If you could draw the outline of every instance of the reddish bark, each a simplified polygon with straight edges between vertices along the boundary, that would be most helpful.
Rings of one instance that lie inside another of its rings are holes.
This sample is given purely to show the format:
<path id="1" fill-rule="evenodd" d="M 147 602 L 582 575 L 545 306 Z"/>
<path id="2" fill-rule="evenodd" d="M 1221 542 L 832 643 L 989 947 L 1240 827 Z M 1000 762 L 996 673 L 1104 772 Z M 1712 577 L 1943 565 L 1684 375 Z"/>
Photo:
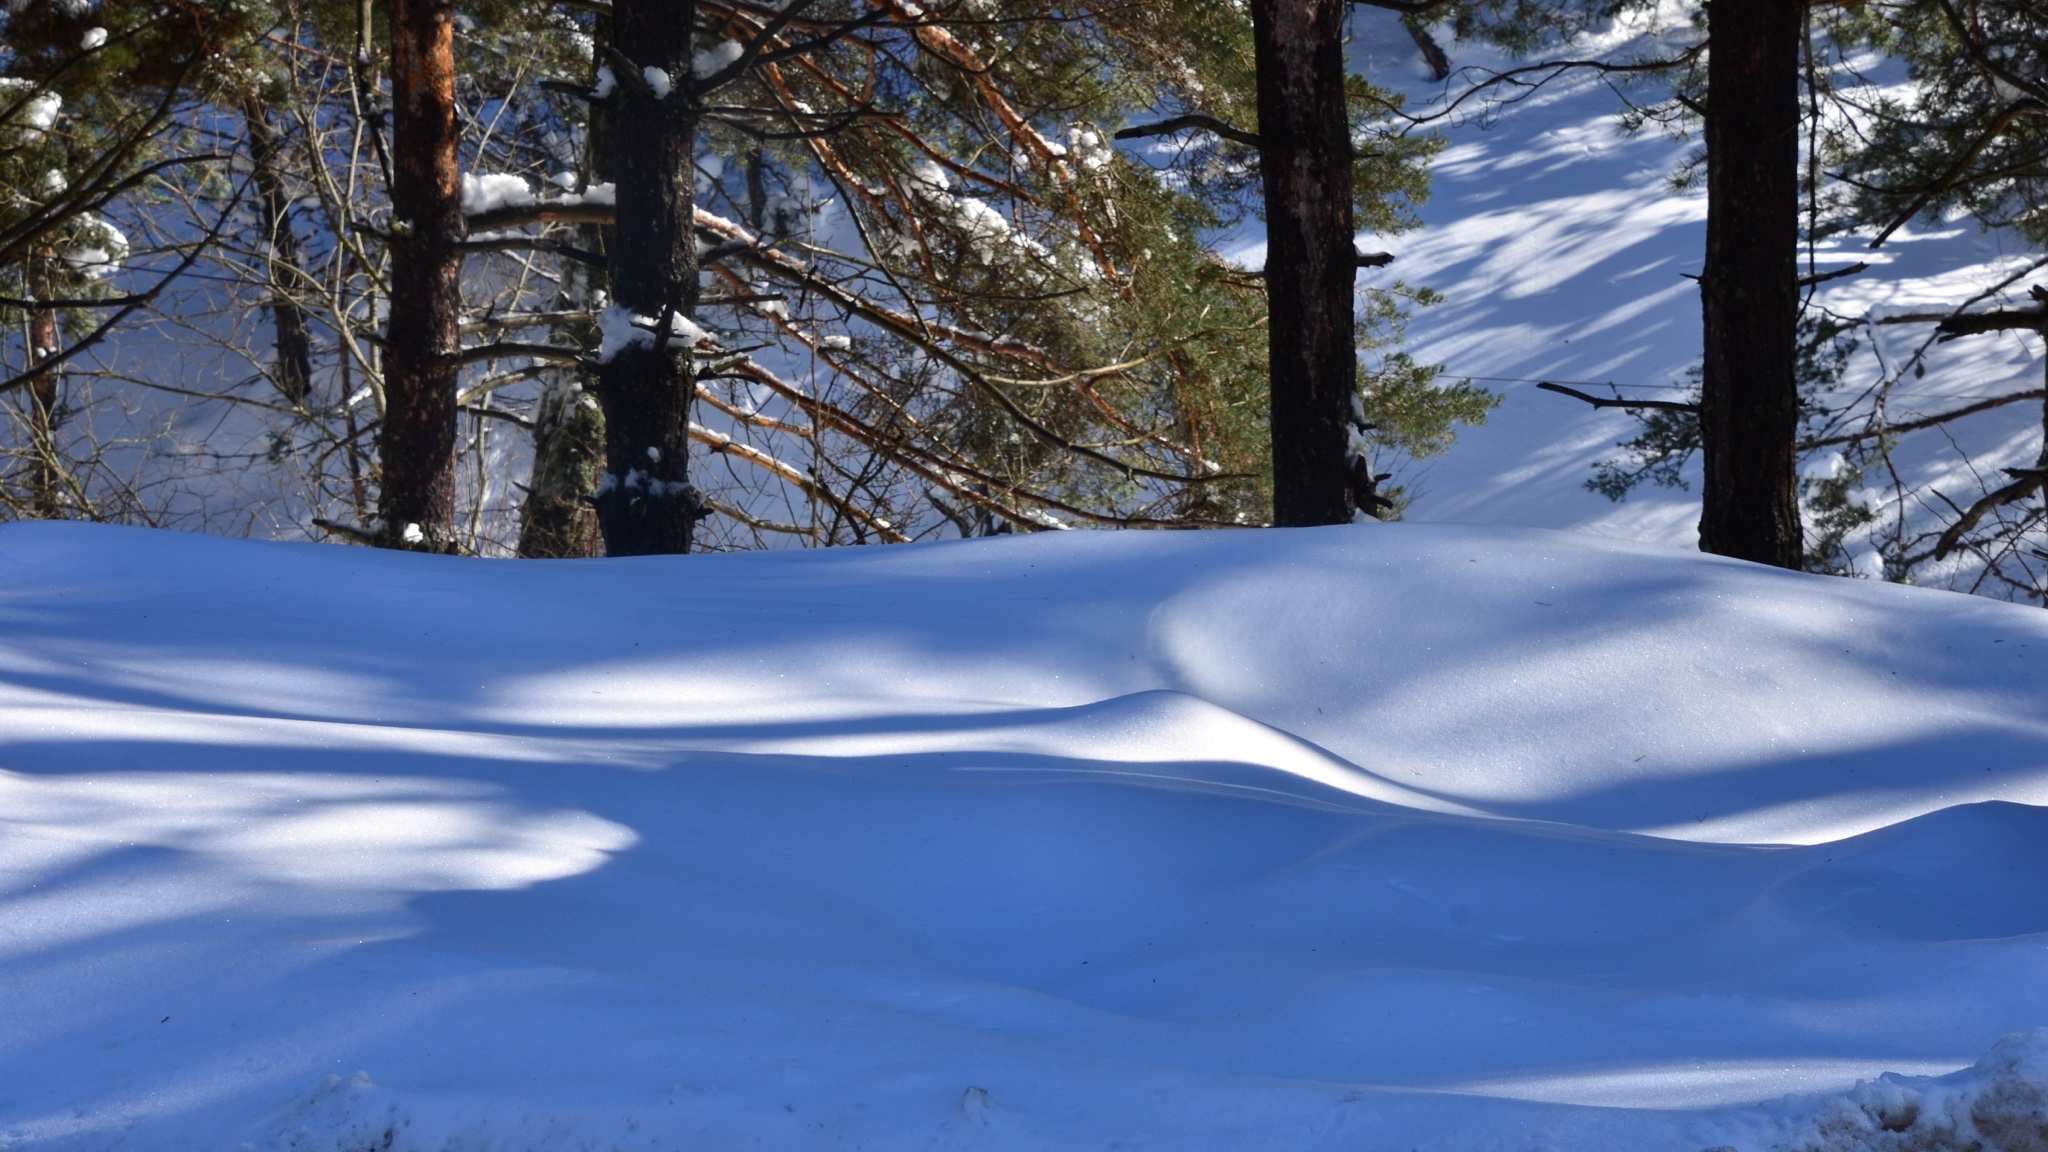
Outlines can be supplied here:
<path id="1" fill-rule="evenodd" d="M 32 514 L 38 519 L 54 519 L 62 516 L 62 476 L 56 454 L 56 412 L 61 399 L 61 373 L 55 367 L 35 376 L 27 386 L 30 403 L 30 448 L 33 460 L 29 476 Z M 55 312 L 45 309 L 32 313 L 30 323 L 31 363 L 40 364 L 54 357 L 59 350 L 59 332 Z"/>
<path id="2" fill-rule="evenodd" d="M 454 507 L 461 255 L 458 246 L 462 234 L 455 106 L 452 0 L 394 0 L 391 7 L 393 218 L 390 314 L 385 372 L 386 409 L 380 444 L 380 536 L 388 546 L 450 552 L 456 547 Z"/>

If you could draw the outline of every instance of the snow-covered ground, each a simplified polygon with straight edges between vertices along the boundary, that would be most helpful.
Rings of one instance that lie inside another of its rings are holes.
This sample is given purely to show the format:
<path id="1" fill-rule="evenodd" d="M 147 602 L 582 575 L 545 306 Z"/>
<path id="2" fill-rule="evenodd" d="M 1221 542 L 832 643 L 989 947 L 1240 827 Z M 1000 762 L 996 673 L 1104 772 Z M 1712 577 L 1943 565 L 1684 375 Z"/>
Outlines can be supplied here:
<path id="1" fill-rule="evenodd" d="M 1539 378 L 1669 397 L 1697 356 L 1702 203 L 1663 190 L 1687 145 L 1616 133 L 1611 92 L 1570 79 L 1481 126 L 1452 126 L 1423 231 L 1386 240 L 1401 276 L 1447 296 L 1415 319 L 1412 348 L 1506 394 L 1499 413 L 1408 475 L 1411 524 L 1185 535 L 1068 533 L 914 547 L 591 562 L 485 562 L 50 523 L 0 527 L 0 1152 L 467 1152 L 733 1148 L 1457 1152 L 2040 1152 L 2047 1123 L 2048 615 L 1982 598 L 1760 569 L 1691 552 L 1697 493 L 1646 489 L 1617 506 L 1583 487 L 1630 421 L 1533 388 Z M 2027 258 L 1962 225 L 1821 256 L 1880 266 L 1827 288 L 1830 307 L 1852 318 L 1959 302 Z M 1937 348 L 1893 408 L 1900 418 L 2039 380 L 2034 338 L 2005 334 Z M 2022 404 L 1955 426 L 1979 462 L 2037 451 L 2039 410 Z M 1422 97 L 1412 45 L 1368 11 L 1353 62 Z M 1867 328 L 1850 384 L 1897 372 L 1925 329 Z M 1901 456 L 1910 481 L 1956 490 L 1971 479 L 1946 441 Z"/>
<path id="2" fill-rule="evenodd" d="M 1639 427 L 1630 417 L 1535 388 L 1542 379 L 1600 394 L 1680 400 L 1701 350 L 1697 275 L 1704 250 L 1705 196 L 1670 192 L 1666 183 L 1697 145 L 1649 130 L 1630 137 L 1619 128 L 1620 98 L 1599 76 L 1570 73 L 1519 103 L 1481 115 L 1484 100 L 1463 105 L 1472 113 L 1437 123 L 1448 145 L 1432 168 L 1434 191 L 1419 231 L 1367 243 L 1397 253 L 1393 267 L 1366 276 L 1429 286 L 1444 294 L 1444 304 L 1417 312 L 1407 345 L 1418 357 L 1502 393 L 1504 403 L 1484 426 L 1463 431 L 1452 453 L 1401 473 L 1413 496 L 1409 519 L 1579 530 L 1688 547 L 1697 543 L 1698 464 L 1688 492 L 1644 486 L 1619 505 L 1585 487 L 1596 461 L 1620 456 L 1615 446 Z M 2041 259 L 2013 238 L 1963 220 L 1946 227 L 1909 226 L 1874 252 L 1863 235 L 1837 236 L 1813 254 L 1820 272 L 1866 261 L 1870 271 L 1824 285 L 1815 301 L 1845 321 L 1954 308 Z M 1886 377 L 1904 377 L 1890 400 L 1890 418 L 1900 422 L 2042 384 L 2042 342 L 2031 333 L 2005 332 L 1925 348 L 1921 376 L 1903 370 L 1932 337 L 1931 324 L 1855 328 L 1858 346 L 1832 404 L 1841 404 Z M 1907 486 L 1944 493 L 1964 504 L 2004 481 L 1997 466 L 2033 463 L 2041 447 L 2040 404 L 2025 402 L 1980 414 L 1905 440 L 1897 457 Z M 1361 11 L 1354 17 L 1353 66 L 1379 83 L 1406 92 L 1418 113 L 1438 108 L 1448 88 L 1428 81 L 1417 52 L 1391 12 Z M 1658 44 L 1690 41 L 1682 16 L 1668 12 L 1589 37 L 1572 56 L 1659 55 Z M 1481 46 L 1452 44 L 1454 95 L 1485 69 L 1519 64 Z M 2025 306 L 2033 278 L 2019 280 L 1975 307 Z M 1909 517 L 1920 526 L 1952 515 L 1937 498 L 1909 502 Z M 1889 514 L 1897 505 L 1874 476 L 1862 502 Z M 1849 542 L 1865 570 L 1878 568 L 1867 538 Z M 1231 254 L 1252 267 L 1264 262 L 1255 242 Z M 1941 583 L 1954 568 L 1922 570 L 1926 582 Z"/>
<path id="3" fill-rule="evenodd" d="M 1662 1150 L 1942 1146 L 1934 1130 L 2038 1133 L 2048 1042 L 2001 1039 L 2048 1023 L 2048 808 L 2048 716 L 2048 616 L 1976 597 L 1777 571 L 1594 535 L 1420 524 L 1204 534 L 1075 533 L 893 548 L 589 562 L 486 562 L 62 524 L 0 529 L 0 1149 L 392 1149 L 839 1148 Z"/>

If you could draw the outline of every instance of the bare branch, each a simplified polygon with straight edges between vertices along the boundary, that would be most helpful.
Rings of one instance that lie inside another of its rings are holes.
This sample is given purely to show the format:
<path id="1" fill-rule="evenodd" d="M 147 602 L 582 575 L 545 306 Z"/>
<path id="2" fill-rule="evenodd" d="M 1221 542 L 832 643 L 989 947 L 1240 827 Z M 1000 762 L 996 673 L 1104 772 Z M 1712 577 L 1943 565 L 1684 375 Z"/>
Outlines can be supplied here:
<path id="1" fill-rule="evenodd" d="M 1539 382 L 1537 388 L 1566 395 L 1580 400 L 1596 408 L 1645 409 L 1697 413 L 1700 406 L 1695 403 L 1598 397 L 1566 386 L 1548 382 Z"/>
<path id="2" fill-rule="evenodd" d="M 1861 273 L 1869 268 L 1868 263 L 1858 262 L 1843 268 L 1804 276 L 1796 282 L 1798 287 L 1803 288 Z"/>
<path id="3" fill-rule="evenodd" d="M 1987 494 L 1976 502 L 1953 524 L 1941 534 L 1933 553 L 1936 560 L 1944 558 L 1957 547 L 1962 537 L 1988 514 L 1998 507 L 2026 498 L 2048 482 L 2048 470 L 2036 469 L 2007 469 L 2008 473 L 2016 475 L 2018 479 Z"/>
<path id="4" fill-rule="evenodd" d="M 1153 123 L 1122 129 L 1114 134 L 1115 140 L 1134 139 L 1171 135 L 1188 130 L 1201 130 L 1249 147 L 1261 147 L 1258 134 L 1240 129 L 1214 117 L 1198 113 L 1189 113 Z"/>

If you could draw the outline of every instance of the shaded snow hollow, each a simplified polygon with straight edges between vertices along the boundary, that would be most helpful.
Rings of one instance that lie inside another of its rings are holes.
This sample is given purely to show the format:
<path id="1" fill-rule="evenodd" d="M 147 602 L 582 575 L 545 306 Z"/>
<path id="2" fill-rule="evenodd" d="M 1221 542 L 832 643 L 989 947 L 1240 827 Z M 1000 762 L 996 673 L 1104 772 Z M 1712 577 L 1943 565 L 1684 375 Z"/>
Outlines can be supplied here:
<path id="1" fill-rule="evenodd" d="M 896 548 L 585 562 L 485 562 L 61 524 L 0 527 L 0 1149 L 520 1150 L 729 1148 L 1666 1150 L 2038 1149 L 2048 1043 L 2023 1034 L 2047 1021 L 2048 615 L 1965 596 L 1783 572 L 1592 536 L 1417 524 L 1227 533 L 1078 533 Z"/>

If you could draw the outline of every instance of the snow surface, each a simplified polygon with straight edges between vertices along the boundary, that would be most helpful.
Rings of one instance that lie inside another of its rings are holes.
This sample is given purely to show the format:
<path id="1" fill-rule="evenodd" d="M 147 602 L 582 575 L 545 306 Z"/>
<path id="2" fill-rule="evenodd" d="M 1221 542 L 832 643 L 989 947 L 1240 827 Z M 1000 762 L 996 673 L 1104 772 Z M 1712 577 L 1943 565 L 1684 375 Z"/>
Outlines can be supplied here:
<path id="1" fill-rule="evenodd" d="M 2048 615 L 1956 594 L 1789 573 L 1592 535 L 1418 524 L 1228 533 L 1068 533 L 905 547 L 582 562 L 488 562 L 68 524 L 13 524 L 0 543 L 0 1149 L 402 1149 L 776 1148 L 1666 1150 L 2022 1147 L 2040 1129 L 2048 1050 L 2047 1016 L 2048 805 Z"/>
<path id="2" fill-rule="evenodd" d="M 1697 275 L 1704 251 L 1705 196 L 1669 192 L 1666 182 L 1698 145 L 1649 131 L 1630 137 L 1619 129 L 1620 100 L 1600 76 L 1566 76 L 1509 108 L 1436 122 L 1448 145 L 1431 166 L 1433 195 L 1421 209 L 1422 229 L 1398 236 L 1361 238 L 1361 247 L 1395 252 L 1391 268 L 1363 273 L 1361 285 L 1405 281 L 1439 290 L 1445 303 L 1417 311 L 1405 346 L 1419 358 L 1501 393 L 1504 401 L 1484 426 L 1463 430 L 1449 455 L 1402 468 L 1395 479 L 1410 489 L 1409 519 L 1579 530 L 1680 546 L 1697 542 L 1698 462 L 1692 462 L 1689 491 L 1642 487 L 1619 504 L 1585 488 L 1595 462 L 1620 456 L 1615 446 L 1640 427 L 1630 417 L 1536 389 L 1538 380 L 1559 381 L 1598 394 L 1681 400 L 1701 353 Z M 2016 238 L 1962 221 L 1947 227 L 1909 226 L 1873 252 L 1865 235 L 1836 236 L 1813 253 L 1819 272 L 1868 261 L 1870 271 L 1822 286 L 1815 301 L 1847 320 L 1954 308 L 2041 258 Z M 2000 466 L 2031 464 L 2041 449 L 2041 409 L 2017 403 L 1977 415 L 1904 441 L 1897 456 L 1905 483 L 1970 503 Z M 1910 376 L 1895 390 L 1888 410 L 1895 421 L 1946 411 L 1975 400 L 2041 386 L 2043 346 L 2033 333 L 2012 332 L 1924 348 L 1925 378 Z M 1353 16 L 1352 67 L 1407 95 L 1417 112 L 1437 107 L 1448 88 L 1431 81 L 1396 13 L 1359 8 Z M 1862 328 L 1839 396 L 1852 396 L 1903 367 L 1932 337 L 1931 324 Z M 1588 37 L 1577 56 L 1634 50 L 1648 57 L 1692 36 L 1683 16 L 1668 11 Z M 1474 44 L 1446 43 L 1455 66 L 1502 67 L 1515 63 Z M 2034 278 L 2021 280 L 1975 308 L 2022 307 Z M 1968 584 L 1972 566 L 1922 569 L 1922 582 Z M 1264 265 L 1263 245 L 1254 234 L 1229 255 L 1249 268 Z M 1859 501 L 1882 511 L 1881 528 L 1897 508 L 1888 492 L 1872 488 Z M 1867 568 L 1877 564 L 1867 533 L 1858 533 L 1848 547 Z M 1916 520 L 1952 514 L 1931 496 Z"/>

